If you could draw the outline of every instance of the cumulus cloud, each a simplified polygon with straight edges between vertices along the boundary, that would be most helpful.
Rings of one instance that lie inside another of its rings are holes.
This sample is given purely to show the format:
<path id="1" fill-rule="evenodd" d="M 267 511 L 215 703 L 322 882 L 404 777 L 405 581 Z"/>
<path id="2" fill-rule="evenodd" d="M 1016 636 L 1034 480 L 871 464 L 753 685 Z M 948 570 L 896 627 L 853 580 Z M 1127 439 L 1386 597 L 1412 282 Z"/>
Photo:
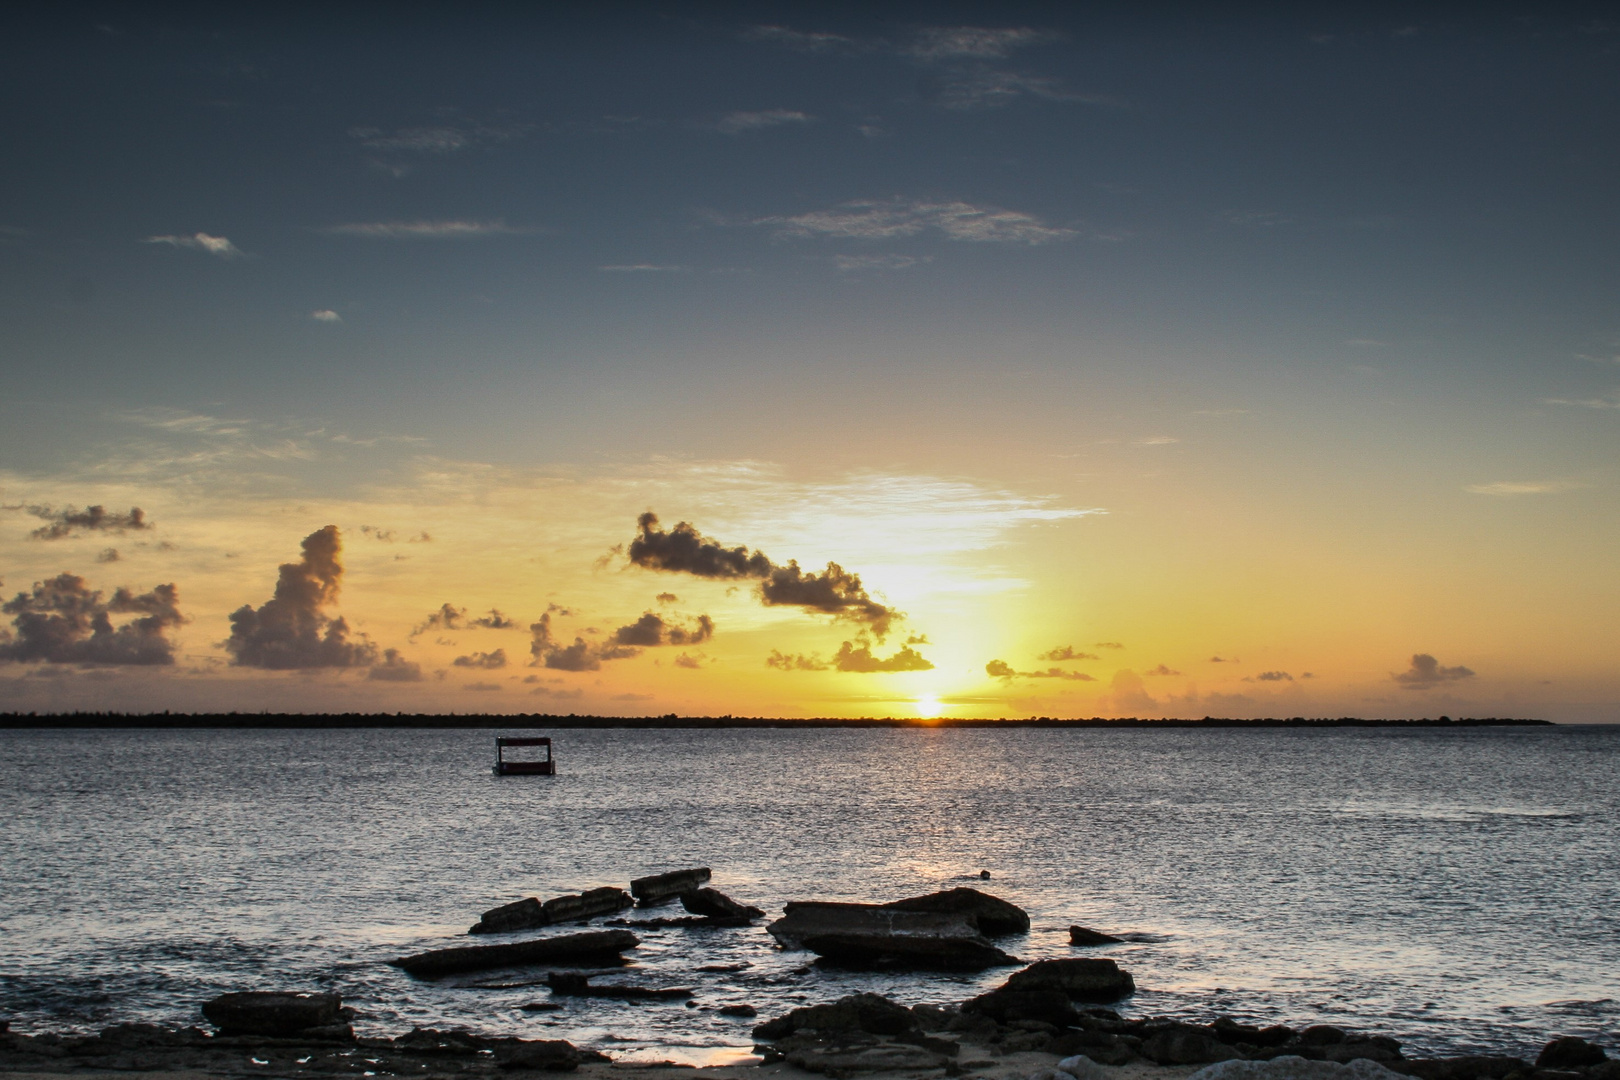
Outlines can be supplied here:
<path id="1" fill-rule="evenodd" d="M 367 641 L 349 641 L 349 628 L 343 617 L 331 618 L 325 612 L 338 598 L 342 575 L 340 534 L 336 526 L 328 525 L 307 536 L 302 543 L 302 557 L 298 562 L 281 564 L 273 598 L 257 609 L 245 604 L 230 615 L 231 633 L 225 644 L 234 665 L 272 670 L 363 667 L 374 663 L 377 649 Z"/>
<path id="2" fill-rule="evenodd" d="M 467 609 L 456 607 L 447 601 L 437 610 L 431 613 L 409 633 L 413 639 L 430 630 L 445 632 L 460 630 L 464 628 L 516 629 L 517 623 L 497 609 L 491 609 L 487 615 L 467 620 Z"/>
<path id="3" fill-rule="evenodd" d="M 593 645 L 576 636 L 572 645 L 563 646 L 553 638 L 551 630 L 551 613 L 547 612 L 531 625 L 530 666 L 572 672 L 598 671 L 604 661 L 632 658 L 639 654 L 640 649 L 610 641 L 599 645 Z"/>
<path id="4" fill-rule="evenodd" d="M 315 321 L 326 323 L 338 323 L 343 321 L 341 317 L 335 310 L 329 309 L 318 309 L 311 312 L 310 318 Z"/>
<path id="5" fill-rule="evenodd" d="M 1022 245 L 1037 245 L 1073 239 L 1079 232 L 1072 228 L 1049 225 L 1034 215 L 990 206 L 977 206 L 963 202 L 889 201 L 851 201 L 830 209 L 789 216 L 777 215 L 750 219 L 749 225 L 772 228 L 779 237 L 802 239 L 821 237 L 837 239 L 884 240 L 934 233 L 952 241 Z"/>
<path id="6" fill-rule="evenodd" d="M 468 655 L 456 657 L 452 662 L 453 666 L 485 670 L 491 670 L 503 668 L 507 665 L 507 657 L 503 649 L 498 648 L 490 652 L 475 652 Z"/>
<path id="7" fill-rule="evenodd" d="M 648 612 L 635 622 L 618 628 L 610 638 L 611 642 L 618 645 L 652 647 L 663 645 L 696 645 L 712 637 L 714 630 L 713 620 L 707 615 L 700 615 L 692 625 L 686 627 L 676 623 L 668 623 L 660 616 L 652 612 Z"/>
<path id="8" fill-rule="evenodd" d="M 831 666 L 817 654 L 785 654 L 777 650 L 773 650 L 765 661 L 765 666 L 784 671 L 825 671 Z"/>
<path id="9" fill-rule="evenodd" d="M 1077 651 L 1070 645 L 1064 645 L 1050 650 L 1039 655 L 1038 659 L 1053 662 L 1095 660 L 1099 658 L 1094 654 Z"/>
<path id="10" fill-rule="evenodd" d="M 1293 681 L 1292 675 L 1285 671 L 1277 670 L 1260 672 L 1251 679 L 1245 681 L 1255 681 L 1274 682 Z"/>
<path id="11" fill-rule="evenodd" d="M 794 560 L 779 566 L 761 551 L 749 551 L 746 546 L 728 547 L 702 536 L 689 523 L 681 522 L 668 532 L 660 528 L 657 516 L 649 511 L 638 518 L 636 537 L 630 543 L 626 554 L 632 564 L 652 569 L 720 580 L 759 579 L 759 599 L 768 606 L 796 606 L 861 624 L 881 642 L 899 614 L 869 596 L 859 577 L 830 562 L 822 572 L 804 572 Z"/>
<path id="12" fill-rule="evenodd" d="M 1095 681 L 1091 675 L 1081 672 L 1068 671 L 1054 666 L 1042 671 L 1018 671 L 1005 661 L 997 659 L 986 663 L 986 674 L 993 678 L 997 678 L 1009 681 L 1020 678 L 1033 679 L 1052 679 L 1072 681 Z M 1051 658 L 1048 653 L 1045 658 Z"/>
<path id="13" fill-rule="evenodd" d="M 245 253 L 228 239 L 222 236 L 212 236 L 202 231 L 188 236 L 178 235 L 162 235 L 146 237 L 142 242 L 150 244 L 159 244 L 202 251 L 224 259 L 232 259 L 244 257 Z"/>
<path id="14" fill-rule="evenodd" d="M 22 592 L 0 607 L 0 612 L 11 616 L 15 633 L 0 641 L 0 662 L 71 664 L 94 666 L 158 666 L 174 664 L 174 645 L 166 633 L 186 620 L 179 611 L 176 585 L 166 583 L 139 595 L 122 586 L 105 602 L 100 591 L 90 589 L 82 577 L 65 572 L 47 581 L 35 583 L 31 592 Z M 133 615 L 138 617 L 115 627 L 113 615 Z"/>
<path id="15" fill-rule="evenodd" d="M 422 673 L 420 665 L 405 658 L 396 649 L 390 648 L 384 651 L 381 661 L 371 667 L 368 673 L 368 679 L 382 681 L 409 682 L 421 681 Z"/>
<path id="16" fill-rule="evenodd" d="M 1411 659 L 1409 670 L 1399 673 L 1392 673 L 1391 678 L 1405 688 L 1421 690 L 1473 677 L 1476 673 L 1463 666 L 1447 667 L 1441 666 L 1435 657 L 1429 654 L 1414 654 Z"/>
<path id="17" fill-rule="evenodd" d="M 143 531 L 153 528 L 153 524 L 145 519 L 144 510 L 133 506 L 127 514 L 108 512 L 102 505 L 91 505 L 82 510 L 70 506 L 59 509 L 46 505 L 33 504 L 22 506 L 11 506 L 4 509 L 21 510 L 48 523 L 32 531 L 30 537 L 41 540 L 58 540 L 89 532 L 101 532 L 121 534 L 130 531 Z"/>
<path id="18" fill-rule="evenodd" d="M 503 220 L 425 220 L 343 224 L 330 227 L 325 230 L 329 234 L 382 240 L 463 239 L 490 236 L 522 235 L 535 230 L 508 226 Z"/>
<path id="19" fill-rule="evenodd" d="M 1574 481 L 1557 480 L 1547 481 L 1502 481 L 1464 486 L 1464 490 L 1470 493 L 1490 496 L 1505 497 L 1561 493 L 1577 489 L 1582 486 Z"/>
<path id="20" fill-rule="evenodd" d="M 472 627 L 501 630 L 517 628 L 517 622 L 497 609 L 491 608 L 487 615 L 473 619 L 467 624 Z"/>
<path id="21" fill-rule="evenodd" d="M 726 134 L 738 134 L 791 124 L 804 124 L 813 122 L 814 117 L 801 111 L 777 108 L 757 111 L 736 111 L 725 116 L 714 125 L 716 130 Z"/>
<path id="22" fill-rule="evenodd" d="M 888 657 L 875 657 L 869 644 L 863 641 L 857 646 L 854 642 L 844 641 L 833 659 L 833 665 L 839 672 L 858 673 L 887 673 L 932 670 L 936 666 L 907 645 Z"/>

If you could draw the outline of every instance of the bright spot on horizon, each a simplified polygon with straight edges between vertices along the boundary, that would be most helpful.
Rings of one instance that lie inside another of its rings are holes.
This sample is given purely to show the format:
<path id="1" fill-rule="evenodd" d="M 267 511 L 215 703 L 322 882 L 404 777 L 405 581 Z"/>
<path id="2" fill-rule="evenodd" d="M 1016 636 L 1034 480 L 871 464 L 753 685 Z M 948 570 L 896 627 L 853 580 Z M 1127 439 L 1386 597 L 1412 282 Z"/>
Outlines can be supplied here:
<path id="1" fill-rule="evenodd" d="M 913 706 L 919 718 L 926 719 L 935 719 L 941 716 L 945 707 L 936 696 L 927 695 L 917 699 Z"/>

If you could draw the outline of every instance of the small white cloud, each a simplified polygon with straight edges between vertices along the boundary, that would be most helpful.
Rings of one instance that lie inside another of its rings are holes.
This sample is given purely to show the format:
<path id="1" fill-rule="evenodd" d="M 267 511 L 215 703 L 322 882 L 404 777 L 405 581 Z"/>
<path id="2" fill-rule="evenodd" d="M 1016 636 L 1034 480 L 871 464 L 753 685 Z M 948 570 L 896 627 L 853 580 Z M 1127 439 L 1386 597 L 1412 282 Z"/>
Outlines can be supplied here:
<path id="1" fill-rule="evenodd" d="M 772 109 L 759 111 L 740 111 L 729 114 L 715 124 L 716 130 L 726 134 L 737 134 L 790 124 L 803 124 L 812 122 L 815 118 L 798 110 Z"/>
<path id="2" fill-rule="evenodd" d="M 336 311 L 329 309 L 319 309 L 312 312 L 310 318 L 316 321 L 326 323 L 335 323 L 342 322 L 342 318 Z"/>
<path id="3" fill-rule="evenodd" d="M 246 254 L 228 239 L 222 236 L 213 236 L 204 232 L 198 232 L 189 236 L 173 235 L 162 235 L 146 237 L 142 242 L 152 244 L 165 244 L 173 247 L 200 250 L 224 259 L 232 259 L 242 257 Z"/>
<path id="4" fill-rule="evenodd" d="M 835 255 L 833 261 L 839 271 L 887 270 L 900 270 L 931 261 L 931 256 L 923 256 L 919 257 L 896 254 L 885 254 L 881 255 Z"/>
<path id="5" fill-rule="evenodd" d="M 456 239 L 503 235 L 522 235 L 536 231 L 509 226 L 501 219 L 489 220 L 452 220 L 401 222 L 350 223 L 330 227 L 324 231 L 330 234 L 375 239 Z"/>
<path id="6" fill-rule="evenodd" d="M 665 265 L 646 263 L 636 264 L 614 264 L 598 266 L 597 270 L 602 272 L 619 273 L 668 273 L 685 272 L 689 268 L 678 265 Z"/>
<path id="7" fill-rule="evenodd" d="M 1162 435 L 1143 438 L 1137 441 L 1138 445 L 1151 446 L 1168 445 L 1180 442 L 1179 438 Z"/>
<path id="8" fill-rule="evenodd" d="M 1547 398 L 1542 400 L 1544 404 L 1571 406 L 1599 409 L 1620 409 L 1620 390 L 1603 397 L 1580 399 Z"/>
<path id="9" fill-rule="evenodd" d="M 1057 35 L 1028 28 L 987 28 L 960 26 L 922 29 L 904 52 L 911 57 L 928 62 L 969 59 L 982 60 L 1005 58 L 1017 49 L 1056 40 Z"/>
<path id="10" fill-rule="evenodd" d="M 1503 481 L 1465 486 L 1464 490 L 1471 493 L 1491 496 L 1506 497 L 1545 494 L 1555 494 L 1577 489 L 1584 486 L 1574 481 L 1556 480 L 1552 481 Z"/>
<path id="11" fill-rule="evenodd" d="M 751 220 L 749 224 L 775 227 L 779 236 L 794 238 L 826 237 L 856 239 L 894 239 L 933 230 L 954 241 L 1035 245 L 1068 240 L 1078 235 L 1076 229 L 1049 225 L 1033 215 L 992 207 L 981 207 L 961 202 L 941 203 L 895 201 L 885 202 L 855 201 L 827 210 L 789 216 L 770 216 Z"/>

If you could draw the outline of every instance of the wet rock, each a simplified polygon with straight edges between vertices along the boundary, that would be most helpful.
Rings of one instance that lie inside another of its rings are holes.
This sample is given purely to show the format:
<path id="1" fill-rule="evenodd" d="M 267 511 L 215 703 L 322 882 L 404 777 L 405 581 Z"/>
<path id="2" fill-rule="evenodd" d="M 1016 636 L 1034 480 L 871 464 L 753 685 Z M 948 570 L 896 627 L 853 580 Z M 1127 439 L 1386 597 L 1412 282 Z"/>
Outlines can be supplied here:
<path id="1" fill-rule="evenodd" d="M 574 1071 L 585 1058 L 577 1047 L 564 1040 L 535 1040 L 520 1042 L 513 1046 L 505 1048 L 497 1055 L 502 1067 L 508 1069 L 525 1069 L 551 1071 Z"/>
<path id="2" fill-rule="evenodd" d="M 928 1003 L 922 1003 L 911 1007 L 911 1011 L 916 1018 L 920 1027 L 927 1031 L 945 1030 L 948 1026 L 961 1013 L 957 1008 Z"/>
<path id="3" fill-rule="evenodd" d="M 863 1072 L 930 1069 L 945 1065 L 944 1059 L 919 1047 L 904 1045 L 880 1045 L 855 1049 L 833 1048 L 796 1050 L 787 1054 L 786 1059 L 789 1065 L 809 1071 L 823 1074 L 838 1080 Z"/>
<path id="4" fill-rule="evenodd" d="M 1344 1041 L 1322 1048 L 1322 1060 L 1346 1063 L 1360 1058 L 1386 1064 L 1402 1060 L 1400 1045 L 1395 1039 L 1381 1036 L 1348 1036 Z"/>
<path id="5" fill-rule="evenodd" d="M 862 993 L 845 997 L 835 1002 L 799 1008 L 754 1028 L 752 1034 L 755 1039 L 774 1042 L 801 1031 L 810 1030 L 821 1032 L 862 1032 L 875 1035 L 892 1036 L 919 1031 L 916 1014 L 904 1006 L 876 994 Z"/>
<path id="6" fill-rule="evenodd" d="M 1272 1025 L 1264 1028 L 1240 1023 L 1230 1017 L 1223 1016 L 1217 1018 L 1211 1025 L 1211 1032 L 1225 1042 L 1235 1045 L 1241 1043 L 1261 1048 L 1278 1047 L 1293 1040 L 1297 1033 L 1292 1029 L 1283 1025 Z"/>
<path id="7" fill-rule="evenodd" d="M 751 1018 L 758 1016 L 757 1010 L 754 1006 L 747 1004 L 731 1004 L 720 1007 L 717 1011 L 721 1015 L 730 1017 Z"/>
<path id="8" fill-rule="evenodd" d="M 1141 1054 L 1160 1065 L 1183 1065 L 1212 1063 L 1243 1057 L 1238 1050 L 1220 1041 L 1202 1028 L 1185 1024 L 1169 1024 L 1150 1034 L 1142 1043 Z"/>
<path id="9" fill-rule="evenodd" d="M 1121 943 L 1124 939 L 1116 936 L 1076 925 L 1069 926 L 1070 944 L 1076 946 L 1090 946 L 1106 944 Z"/>
<path id="10" fill-rule="evenodd" d="M 880 906 L 889 909 L 903 911 L 962 915 L 968 918 L 984 936 L 996 936 L 1028 932 L 1031 920 L 1024 910 L 1009 902 L 971 888 L 961 887 L 949 890 L 891 902 Z"/>
<path id="11" fill-rule="evenodd" d="M 1502 1080 L 1512 1074 L 1529 1072 L 1530 1067 L 1523 1060 L 1509 1057 L 1463 1056 L 1443 1059 L 1407 1060 L 1389 1064 L 1389 1068 L 1405 1075 L 1418 1077 L 1422 1080 Z"/>
<path id="12" fill-rule="evenodd" d="M 695 915 L 711 918 L 749 921 L 761 917 L 766 913 L 758 908 L 741 904 L 712 888 L 703 888 L 680 894 L 680 900 L 685 909 Z"/>
<path id="13" fill-rule="evenodd" d="M 983 1015 L 1002 1025 L 1009 1025 L 1021 1021 L 1034 1020 L 1061 1028 L 1078 1023 L 1080 1018 L 1065 994 L 1056 990 L 1019 990 L 1003 987 L 971 999 L 963 1004 L 962 1013 Z"/>
<path id="14" fill-rule="evenodd" d="M 1060 1060 L 1056 1066 L 1057 1070 L 1077 1080 L 1106 1080 L 1108 1074 L 1099 1067 L 1100 1063 L 1083 1054 L 1075 1054 Z"/>
<path id="15" fill-rule="evenodd" d="M 1080 1054 L 1095 1062 L 1105 1065 L 1123 1065 L 1138 1057 L 1134 1049 L 1119 1036 L 1105 1032 L 1071 1029 L 1055 1034 L 1043 1048 L 1044 1052 L 1063 1057 Z"/>
<path id="16" fill-rule="evenodd" d="M 697 971 L 705 973 L 735 973 L 749 969 L 752 965 L 748 962 L 704 965 L 697 968 Z"/>
<path id="17" fill-rule="evenodd" d="M 752 917 L 723 917 L 687 916 L 685 917 L 661 917 L 649 919 L 617 919 L 605 921 L 604 926 L 619 926 L 640 929 L 733 929 L 750 926 L 754 923 Z"/>
<path id="18" fill-rule="evenodd" d="M 469 929 L 470 934 L 506 932 L 537 928 L 613 913 L 631 906 L 632 898 L 620 888 L 604 887 L 585 891 L 581 894 L 560 896 L 541 903 L 537 898 L 527 898 L 492 909 L 484 913 L 480 921 Z"/>
<path id="19" fill-rule="evenodd" d="M 1284 1056 L 1265 1061 L 1228 1060 L 1211 1065 L 1192 1074 L 1187 1080 L 1395 1080 L 1400 1075 L 1371 1060 L 1360 1059 L 1348 1064 L 1309 1060 L 1296 1056 Z"/>
<path id="20" fill-rule="evenodd" d="M 1298 1033 L 1298 1043 L 1303 1046 L 1326 1046 L 1335 1045 L 1344 1041 L 1347 1035 L 1342 1029 L 1329 1025 L 1311 1025 Z"/>
<path id="21" fill-rule="evenodd" d="M 631 883 L 630 893 L 641 906 L 646 907 L 655 905 L 682 894 L 699 889 L 711 878 L 711 871 L 707 868 L 695 868 L 687 870 L 675 871 L 634 879 Z"/>
<path id="22" fill-rule="evenodd" d="M 1546 1045 L 1537 1057 L 1535 1064 L 1537 1069 L 1574 1070 L 1601 1064 L 1608 1059 L 1604 1049 L 1577 1037 L 1562 1037 L 1553 1040 Z"/>
<path id="23" fill-rule="evenodd" d="M 238 992 L 220 995 L 201 1006 L 203 1015 L 226 1035 L 290 1036 L 321 1028 L 342 1027 L 341 1000 L 337 994 L 312 994 L 277 992 Z"/>
<path id="24" fill-rule="evenodd" d="M 987 967 L 1019 963 L 1016 959 L 992 945 L 966 916 L 958 913 L 917 912 L 866 905 L 826 903 L 798 903 L 788 905 L 787 914 L 766 928 L 786 948 L 806 948 L 835 963 L 858 967 L 891 966 L 956 970 L 981 970 Z"/>
<path id="25" fill-rule="evenodd" d="M 482 946 L 468 946 L 430 951 L 396 959 L 390 963 L 417 977 L 435 978 L 458 973 L 498 968 L 545 964 L 612 964 L 622 962 L 621 953 L 638 945 L 640 940 L 627 930 L 617 929 L 563 935 L 520 942 Z"/>
<path id="26" fill-rule="evenodd" d="M 1128 996 L 1135 991 L 1134 981 L 1127 971 L 1120 970 L 1114 960 L 1103 958 L 1072 958 L 1039 961 L 1009 976 L 1004 988 L 1008 990 L 1053 990 L 1062 992 L 1071 1000 L 1087 1002 L 1111 1002 Z"/>
<path id="27" fill-rule="evenodd" d="M 689 1000 L 695 996 L 690 988 L 654 988 L 621 985 L 591 986 L 588 975 L 553 972 L 547 975 L 547 983 L 552 993 L 557 996 L 608 998 L 624 1000 Z"/>

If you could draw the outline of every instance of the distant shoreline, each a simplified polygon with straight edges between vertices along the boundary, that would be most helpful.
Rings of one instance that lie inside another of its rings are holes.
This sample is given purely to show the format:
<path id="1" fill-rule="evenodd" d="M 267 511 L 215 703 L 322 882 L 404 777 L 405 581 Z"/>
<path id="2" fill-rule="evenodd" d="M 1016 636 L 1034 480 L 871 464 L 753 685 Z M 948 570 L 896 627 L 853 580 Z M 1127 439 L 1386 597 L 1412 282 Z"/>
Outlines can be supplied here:
<path id="1" fill-rule="evenodd" d="M 1214 718 L 1191 719 L 1019 718 L 994 719 L 846 718 L 684 717 L 672 714 L 655 717 L 630 717 L 536 714 L 387 714 L 375 713 L 309 714 L 281 713 L 158 713 L 140 714 L 79 712 L 71 713 L 0 713 L 0 729 L 189 729 L 212 728 L 275 729 L 519 729 L 548 728 L 566 729 L 935 728 L 1078 728 L 1103 729 L 1204 728 L 1441 728 L 1555 726 L 1550 720 L 1506 718 L 1369 719 L 1355 717 L 1242 719 Z"/>

